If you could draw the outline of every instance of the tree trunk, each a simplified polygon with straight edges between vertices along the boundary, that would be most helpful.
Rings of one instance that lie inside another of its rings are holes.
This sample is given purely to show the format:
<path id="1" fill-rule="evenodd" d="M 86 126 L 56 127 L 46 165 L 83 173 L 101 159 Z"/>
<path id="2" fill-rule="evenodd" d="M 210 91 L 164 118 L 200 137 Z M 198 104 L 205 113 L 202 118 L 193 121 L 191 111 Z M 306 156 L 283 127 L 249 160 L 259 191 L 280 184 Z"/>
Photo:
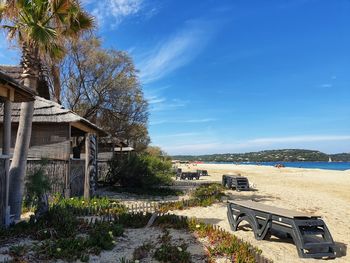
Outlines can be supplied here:
<path id="1" fill-rule="evenodd" d="M 10 189 L 9 202 L 11 214 L 15 215 L 15 220 L 19 220 L 21 215 L 22 204 L 24 188 L 27 159 L 31 136 L 32 128 L 32 123 L 34 108 L 34 102 L 25 102 L 21 104 L 21 110 L 13 158 L 10 169 Z M 22 60 L 23 72 L 22 76 L 24 81 L 24 85 L 36 91 L 37 86 L 40 61 L 38 59 L 38 50 L 27 46 L 23 46 L 22 55 Z"/>
<path id="2" fill-rule="evenodd" d="M 21 104 L 21 111 L 14 153 L 10 169 L 10 193 L 9 198 L 10 210 L 11 214 L 14 214 L 16 220 L 20 219 L 22 204 L 23 195 L 24 189 L 24 182 L 26 170 L 27 158 L 29 147 L 31 135 L 33 114 L 34 108 L 34 102 L 26 102 Z"/>
<path id="3" fill-rule="evenodd" d="M 57 103 L 61 104 L 61 91 L 60 74 L 60 69 L 58 65 L 54 62 L 53 63 L 51 67 L 51 70 L 53 81 L 54 94 L 53 98 Z"/>

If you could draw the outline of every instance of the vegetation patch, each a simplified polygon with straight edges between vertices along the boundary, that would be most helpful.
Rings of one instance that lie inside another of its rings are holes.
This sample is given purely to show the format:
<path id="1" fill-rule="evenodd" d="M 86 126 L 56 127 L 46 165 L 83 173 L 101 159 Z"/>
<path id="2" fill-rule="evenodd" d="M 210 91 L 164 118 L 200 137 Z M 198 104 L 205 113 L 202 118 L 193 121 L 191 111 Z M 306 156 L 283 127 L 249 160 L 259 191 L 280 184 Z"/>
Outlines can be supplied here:
<path id="1" fill-rule="evenodd" d="M 130 187 L 114 186 L 110 188 L 111 191 L 121 193 L 129 193 L 138 195 L 153 196 L 158 196 L 162 197 L 169 196 L 180 196 L 184 194 L 184 192 L 180 190 L 174 189 L 167 187 L 154 187 L 148 188 Z"/>
<path id="2" fill-rule="evenodd" d="M 26 236 L 39 241 L 28 245 L 18 245 L 10 248 L 9 253 L 17 262 L 57 260 L 61 259 L 70 262 L 79 260 L 83 262 L 89 261 L 90 255 L 98 255 L 105 250 L 111 250 L 118 245 L 117 238 L 123 235 L 125 228 L 144 228 L 153 214 L 147 213 L 139 213 L 135 214 L 114 212 L 107 215 L 97 216 L 98 220 L 90 221 L 83 220 L 77 213 L 76 207 L 80 205 L 81 200 L 68 200 L 60 200 L 60 205 L 51 205 L 49 211 L 37 221 L 33 219 L 28 222 L 20 223 L 0 232 L 6 237 L 12 236 L 16 238 Z M 174 242 L 167 229 L 186 230 L 193 235 L 207 240 L 205 254 L 208 262 L 214 262 L 214 258 L 221 257 L 231 258 L 234 262 L 243 262 L 250 263 L 255 262 L 255 256 L 262 252 L 258 249 L 253 247 L 249 244 L 238 239 L 229 233 L 211 225 L 207 225 L 196 220 L 167 214 L 158 216 L 152 225 L 163 229 L 163 233 L 157 240 L 144 243 L 140 246 L 135 248 L 132 254 L 132 261 L 120 257 L 119 262 L 135 262 L 145 259 L 153 258 L 161 262 L 177 262 L 182 263 L 191 262 L 191 255 L 188 250 L 189 245 L 185 240 L 180 243 Z M 193 194 L 199 200 L 205 200 L 208 195 L 218 198 L 222 195 L 219 186 L 215 185 L 197 189 Z M 97 201 L 102 205 L 106 203 L 106 199 Z M 88 210 L 96 204 L 89 202 Z"/>
<path id="3" fill-rule="evenodd" d="M 159 239 L 161 246 L 157 248 L 154 254 L 154 258 L 161 262 L 168 263 L 190 263 L 191 261 L 191 255 L 187 250 L 187 246 L 185 243 L 181 243 L 183 244 L 177 246 L 172 244 L 171 241 L 171 237 L 168 230 L 164 228 L 164 234 Z"/>
<path id="4" fill-rule="evenodd" d="M 215 184 L 208 184 L 202 185 L 195 189 L 191 194 L 190 199 L 168 203 L 165 203 L 160 206 L 160 211 L 164 213 L 170 210 L 182 210 L 188 208 L 201 206 L 199 207 L 205 207 L 221 201 L 222 197 L 226 195 L 224 193 L 225 189 L 222 185 L 214 183 Z"/>
<path id="5" fill-rule="evenodd" d="M 117 156 L 109 162 L 109 169 L 106 180 L 109 185 L 119 185 L 123 187 L 140 188 L 148 189 L 163 185 L 170 185 L 172 182 L 172 178 L 173 172 L 171 168 L 171 160 L 163 156 L 156 156 L 145 153 L 143 154 L 133 154 L 129 156 Z"/>

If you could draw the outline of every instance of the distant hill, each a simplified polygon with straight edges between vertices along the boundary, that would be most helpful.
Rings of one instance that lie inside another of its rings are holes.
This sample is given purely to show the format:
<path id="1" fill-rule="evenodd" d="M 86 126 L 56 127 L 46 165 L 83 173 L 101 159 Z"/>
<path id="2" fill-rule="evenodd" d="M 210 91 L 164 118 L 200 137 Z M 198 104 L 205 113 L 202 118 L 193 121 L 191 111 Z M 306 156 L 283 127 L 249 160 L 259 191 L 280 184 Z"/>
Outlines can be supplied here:
<path id="1" fill-rule="evenodd" d="M 326 154 L 319 151 L 299 149 L 284 149 L 280 150 L 270 150 L 255 152 L 233 154 L 233 153 L 220 154 L 202 155 L 195 156 L 191 155 L 180 155 L 172 156 L 172 159 L 176 160 L 199 161 L 203 161 L 210 162 L 208 161 L 221 162 L 286 162 L 314 161 L 328 161 L 330 157 L 334 161 L 350 161 L 350 153 L 331 154 L 331 155 Z"/>

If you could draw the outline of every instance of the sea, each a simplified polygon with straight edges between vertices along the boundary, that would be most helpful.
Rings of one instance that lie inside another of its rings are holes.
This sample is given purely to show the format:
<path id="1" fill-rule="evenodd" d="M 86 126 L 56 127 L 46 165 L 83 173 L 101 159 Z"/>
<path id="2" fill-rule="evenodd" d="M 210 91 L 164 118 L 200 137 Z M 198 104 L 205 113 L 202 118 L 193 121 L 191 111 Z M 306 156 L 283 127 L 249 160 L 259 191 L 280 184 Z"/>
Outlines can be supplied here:
<path id="1" fill-rule="evenodd" d="M 241 162 L 237 162 L 233 164 L 255 165 L 275 166 L 277 164 L 282 164 L 286 167 L 301 168 L 320 169 L 333 170 L 350 170 L 350 162 Z M 232 162 L 209 162 L 207 163 L 224 164 L 232 164 Z"/>

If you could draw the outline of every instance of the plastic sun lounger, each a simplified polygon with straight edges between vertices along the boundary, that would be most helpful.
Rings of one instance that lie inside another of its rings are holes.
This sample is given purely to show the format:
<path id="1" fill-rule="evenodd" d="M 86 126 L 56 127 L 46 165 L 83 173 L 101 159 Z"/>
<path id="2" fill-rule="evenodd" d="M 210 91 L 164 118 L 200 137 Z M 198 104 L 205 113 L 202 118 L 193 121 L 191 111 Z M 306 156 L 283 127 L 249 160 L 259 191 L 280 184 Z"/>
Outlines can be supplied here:
<path id="1" fill-rule="evenodd" d="M 199 176 L 208 176 L 208 171 L 206 170 L 197 170 L 197 173 L 201 175 Z"/>
<path id="2" fill-rule="evenodd" d="M 239 224 L 243 221 L 248 222 L 254 232 L 255 238 L 258 240 L 262 240 L 273 231 L 281 232 L 286 234 L 292 238 L 297 248 L 299 257 L 304 258 L 334 258 L 336 257 L 334 249 L 335 245 L 331 235 L 324 221 L 318 216 L 312 216 L 308 214 L 267 205 L 251 201 L 228 201 L 227 210 L 228 221 L 229 221 L 232 231 L 237 231 Z"/>
<path id="3" fill-rule="evenodd" d="M 200 176 L 197 172 L 182 172 L 180 176 L 181 181 L 182 180 L 187 180 L 185 179 L 191 180 L 195 179 L 199 180 Z"/>
<path id="4" fill-rule="evenodd" d="M 249 190 L 249 183 L 248 178 L 237 175 L 223 175 L 222 178 L 222 185 L 227 188 L 232 188 L 238 190 L 236 191 Z"/>

